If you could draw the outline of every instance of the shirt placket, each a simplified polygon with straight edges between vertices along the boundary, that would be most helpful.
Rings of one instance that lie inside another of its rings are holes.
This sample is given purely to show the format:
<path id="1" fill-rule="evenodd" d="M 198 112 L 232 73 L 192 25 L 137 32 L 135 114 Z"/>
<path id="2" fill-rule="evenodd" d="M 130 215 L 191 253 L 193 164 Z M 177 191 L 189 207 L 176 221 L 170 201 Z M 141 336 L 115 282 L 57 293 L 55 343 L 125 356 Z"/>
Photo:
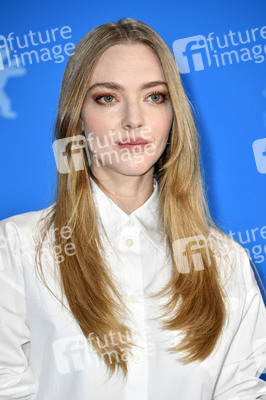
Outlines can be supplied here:
<path id="1" fill-rule="evenodd" d="M 133 340 L 137 347 L 132 350 L 133 356 L 128 359 L 128 370 L 129 368 L 127 383 L 125 389 L 125 400 L 147 400 L 148 370 L 147 347 L 145 316 L 145 310 L 143 286 L 143 281 L 140 244 L 140 229 L 133 219 L 129 219 L 119 238 L 120 255 L 123 268 L 123 283 L 126 303 L 132 315 L 132 322 L 128 325 L 132 328 L 133 334 Z"/>

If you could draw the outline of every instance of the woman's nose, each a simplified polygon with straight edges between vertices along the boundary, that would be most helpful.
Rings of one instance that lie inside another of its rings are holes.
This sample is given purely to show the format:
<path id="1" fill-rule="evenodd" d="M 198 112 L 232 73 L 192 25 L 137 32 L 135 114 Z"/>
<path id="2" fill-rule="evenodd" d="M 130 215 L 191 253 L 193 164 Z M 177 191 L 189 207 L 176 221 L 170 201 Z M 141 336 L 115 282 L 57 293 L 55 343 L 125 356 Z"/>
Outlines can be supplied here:
<path id="1" fill-rule="evenodd" d="M 131 101 L 126 103 L 123 110 L 123 114 L 121 124 L 123 129 L 127 130 L 132 129 L 136 129 L 144 125 L 143 113 L 141 109 L 141 105 L 139 103 Z"/>

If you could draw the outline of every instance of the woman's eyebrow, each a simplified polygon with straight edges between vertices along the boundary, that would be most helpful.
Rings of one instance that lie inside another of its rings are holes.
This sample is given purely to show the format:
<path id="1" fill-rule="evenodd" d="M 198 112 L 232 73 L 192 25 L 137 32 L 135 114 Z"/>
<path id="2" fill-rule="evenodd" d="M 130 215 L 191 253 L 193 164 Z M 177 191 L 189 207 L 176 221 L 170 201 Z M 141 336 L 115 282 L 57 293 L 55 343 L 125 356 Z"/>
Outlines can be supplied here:
<path id="1" fill-rule="evenodd" d="M 101 83 L 96 83 L 89 87 L 88 91 L 90 91 L 96 87 L 103 87 L 116 90 L 119 90 L 123 92 L 125 91 L 124 87 L 119 84 L 115 82 L 99 82 Z M 166 85 L 164 86 L 168 87 L 167 82 L 163 81 L 153 81 L 145 83 L 140 87 L 141 90 L 161 85 Z"/>

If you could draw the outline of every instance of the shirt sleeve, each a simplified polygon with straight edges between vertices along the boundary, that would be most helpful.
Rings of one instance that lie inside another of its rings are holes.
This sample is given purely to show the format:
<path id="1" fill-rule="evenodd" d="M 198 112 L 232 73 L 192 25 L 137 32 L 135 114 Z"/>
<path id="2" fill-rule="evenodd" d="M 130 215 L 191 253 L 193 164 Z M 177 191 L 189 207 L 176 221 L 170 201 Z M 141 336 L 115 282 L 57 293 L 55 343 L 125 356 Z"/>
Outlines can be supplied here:
<path id="1" fill-rule="evenodd" d="M 241 246 L 238 259 L 240 275 L 239 281 L 240 285 L 240 291 L 245 293 L 244 300 L 240 322 L 233 336 L 233 338 L 216 386 L 215 394 L 213 400 L 266 400 L 266 382 L 259 378 L 266 366 L 266 311 L 262 296 L 249 261 L 248 255 Z"/>
<path id="2" fill-rule="evenodd" d="M 31 368 L 28 361 L 30 346 L 30 332 L 28 323 L 23 272 L 21 261 L 21 250 L 17 231 L 16 224 L 8 219 L 0 222 L 0 399 L 3 400 L 19 399 L 36 400 L 36 389 L 37 385 Z"/>

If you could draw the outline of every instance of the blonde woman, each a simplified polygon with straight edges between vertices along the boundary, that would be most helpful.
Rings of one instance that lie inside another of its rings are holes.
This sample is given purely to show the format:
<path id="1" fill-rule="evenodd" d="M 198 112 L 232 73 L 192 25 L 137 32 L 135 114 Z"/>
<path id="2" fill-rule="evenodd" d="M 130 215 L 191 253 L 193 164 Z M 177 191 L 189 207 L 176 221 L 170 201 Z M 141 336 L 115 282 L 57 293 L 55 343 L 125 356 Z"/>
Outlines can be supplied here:
<path id="1" fill-rule="evenodd" d="M 266 399 L 266 383 L 259 378 L 266 364 L 266 310 L 248 258 L 243 248 L 216 228 L 208 212 L 200 170 L 197 133 L 189 103 L 183 89 L 172 53 L 159 35 L 143 22 L 126 17 L 115 23 L 106 23 L 92 30 L 77 45 L 67 64 L 61 90 L 53 145 L 58 171 L 57 200 L 47 209 L 11 217 L 1 222 L 1 281 L 0 399 L 75 400 L 159 400 Z"/>

